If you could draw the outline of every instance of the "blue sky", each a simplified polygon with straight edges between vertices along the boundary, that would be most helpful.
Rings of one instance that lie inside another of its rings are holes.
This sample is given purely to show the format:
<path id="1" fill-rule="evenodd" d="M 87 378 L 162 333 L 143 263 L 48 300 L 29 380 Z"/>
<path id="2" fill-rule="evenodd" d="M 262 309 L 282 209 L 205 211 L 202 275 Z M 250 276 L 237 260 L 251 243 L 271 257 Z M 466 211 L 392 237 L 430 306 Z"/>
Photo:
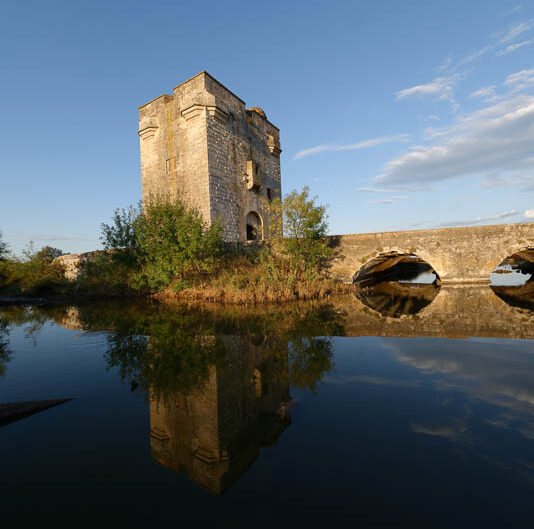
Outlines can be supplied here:
<path id="1" fill-rule="evenodd" d="M 109 219 L 114 208 L 136 203 L 141 194 L 137 107 L 205 69 L 245 100 L 249 106 L 261 106 L 281 131 L 283 192 L 308 185 L 329 208 L 331 234 L 475 224 L 534 221 L 534 3 L 498 1 L 335 1 L 235 2 L 105 1 L 3 1 L 0 8 L 0 98 L 2 109 L 0 172 L 0 228 L 13 250 L 18 252 L 32 239 L 38 247 L 47 243 L 71 252 L 99 248 L 100 223 Z"/>

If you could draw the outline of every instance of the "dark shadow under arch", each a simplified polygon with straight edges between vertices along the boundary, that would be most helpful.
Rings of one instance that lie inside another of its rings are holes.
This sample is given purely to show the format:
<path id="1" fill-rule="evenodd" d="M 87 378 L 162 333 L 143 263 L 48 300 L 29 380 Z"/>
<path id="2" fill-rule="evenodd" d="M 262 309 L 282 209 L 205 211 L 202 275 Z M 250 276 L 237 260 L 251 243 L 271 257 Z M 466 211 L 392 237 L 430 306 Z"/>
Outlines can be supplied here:
<path id="1" fill-rule="evenodd" d="M 432 281 L 425 281 L 425 283 L 439 283 L 440 279 L 434 268 L 427 262 L 415 254 L 401 253 L 392 250 L 392 252 L 382 253 L 362 266 L 353 277 L 353 283 L 364 285 L 376 284 L 385 281 L 412 281 L 422 274 L 427 273 L 436 276 Z"/>

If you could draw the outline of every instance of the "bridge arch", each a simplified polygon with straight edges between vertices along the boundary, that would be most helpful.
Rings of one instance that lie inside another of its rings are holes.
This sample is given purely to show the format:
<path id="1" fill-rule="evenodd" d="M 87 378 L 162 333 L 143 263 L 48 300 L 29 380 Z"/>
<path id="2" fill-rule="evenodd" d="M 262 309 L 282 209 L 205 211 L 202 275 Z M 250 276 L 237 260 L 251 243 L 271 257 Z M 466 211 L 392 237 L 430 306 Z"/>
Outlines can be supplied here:
<path id="1" fill-rule="evenodd" d="M 336 249 L 336 256 L 332 263 L 331 272 L 332 276 L 344 282 L 352 282 L 354 274 L 372 259 L 385 252 L 393 252 L 414 254 L 430 264 L 439 277 L 442 283 L 488 283 L 491 272 L 507 256 L 523 248 L 534 246 L 534 223 L 519 224 L 414 230 L 329 236 L 329 240 Z"/>
<path id="2" fill-rule="evenodd" d="M 500 252 L 496 252 L 488 264 L 488 268 L 489 272 L 488 277 L 501 265 L 511 258 L 522 259 L 531 263 L 534 269 L 534 246 L 525 246 L 524 243 L 519 242 L 513 245 L 512 245 L 505 250 Z"/>
<path id="3" fill-rule="evenodd" d="M 426 254 L 426 252 L 420 252 L 414 253 L 412 249 L 393 248 L 381 253 L 363 262 L 361 267 L 352 275 L 352 283 L 371 282 L 375 282 L 387 280 L 395 280 L 395 278 L 408 279 L 412 276 L 414 277 L 419 273 L 428 271 L 434 273 L 436 277 L 435 281 L 440 282 L 440 274 L 432 264 L 420 254 Z"/>

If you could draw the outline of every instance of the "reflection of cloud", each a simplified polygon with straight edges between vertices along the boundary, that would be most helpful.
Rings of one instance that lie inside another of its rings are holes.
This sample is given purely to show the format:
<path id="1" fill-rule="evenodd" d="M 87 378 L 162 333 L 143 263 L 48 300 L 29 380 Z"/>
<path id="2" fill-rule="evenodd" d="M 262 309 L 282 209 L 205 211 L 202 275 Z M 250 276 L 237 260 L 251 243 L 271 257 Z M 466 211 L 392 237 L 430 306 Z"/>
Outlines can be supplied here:
<path id="1" fill-rule="evenodd" d="M 347 375 L 343 376 L 331 376 L 324 379 L 327 383 L 337 384 L 354 383 L 352 382 L 397 387 L 411 388 L 419 386 L 419 382 L 415 380 L 405 380 L 389 379 L 367 375 Z"/>
<path id="2" fill-rule="evenodd" d="M 441 392 L 459 391 L 477 403 L 481 401 L 495 406 L 494 415 L 488 418 L 487 422 L 497 427 L 505 427 L 516 431 L 529 438 L 534 436 L 534 354 L 532 354 L 532 341 L 514 343 L 489 340 L 470 340 L 462 342 L 454 340 L 439 340 L 435 342 L 424 341 L 418 342 L 395 341 L 389 345 L 399 361 L 426 373 L 439 376 L 434 381 L 435 388 Z M 507 346 L 503 353 L 503 343 Z"/>
<path id="3" fill-rule="evenodd" d="M 412 432 L 433 436 L 449 438 L 453 440 L 457 440 L 464 435 L 467 429 L 467 425 L 462 421 L 452 421 L 450 425 L 430 426 L 426 426 L 415 423 L 411 424 Z"/>

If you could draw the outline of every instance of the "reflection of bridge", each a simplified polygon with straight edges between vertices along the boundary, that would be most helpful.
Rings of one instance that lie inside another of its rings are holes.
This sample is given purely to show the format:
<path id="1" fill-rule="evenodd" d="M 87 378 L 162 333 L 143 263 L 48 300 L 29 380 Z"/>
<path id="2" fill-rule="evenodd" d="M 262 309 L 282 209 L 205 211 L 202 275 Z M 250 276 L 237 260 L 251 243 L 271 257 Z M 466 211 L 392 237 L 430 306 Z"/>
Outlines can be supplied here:
<path id="1" fill-rule="evenodd" d="M 419 288 L 414 288 L 415 296 L 409 296 L 408 287 L 395 284 L 384 283 L 379 285 L 366 296 L 340 297 L 334 303 L 336 310 L 344 314 L 343 323 L 345 336 L 423 337 L 463 338 L 474 337 L 497 337 L 517 339 L 534 339 L 534 310 L 523 308 L 519 302 L 512 306 L 500 298 L 506 296 L 511 297 L 523 287 L 497 287 L 495 292 L 489 286 L 443 286 L 439 288 L 424 284 Z M 367 301 L 372 298 L 375 291 L 374 305 Z"/>
<path id="2" fill-rule="evenodd" d="M 528 248 L 534 248 L 534 223 L 521 224 L 452 228 L 332 236 L 331 241 L 338 247 L 339 255 L 332 266 L 332 275 L 346 282 L 352 282 L 354 276 L 364 264 L 384 253 L 395 252 L 402 254 L 415 254 L 431 265 L 443 282 L 488 282 L 491 273 L 507 256 Z"/>

